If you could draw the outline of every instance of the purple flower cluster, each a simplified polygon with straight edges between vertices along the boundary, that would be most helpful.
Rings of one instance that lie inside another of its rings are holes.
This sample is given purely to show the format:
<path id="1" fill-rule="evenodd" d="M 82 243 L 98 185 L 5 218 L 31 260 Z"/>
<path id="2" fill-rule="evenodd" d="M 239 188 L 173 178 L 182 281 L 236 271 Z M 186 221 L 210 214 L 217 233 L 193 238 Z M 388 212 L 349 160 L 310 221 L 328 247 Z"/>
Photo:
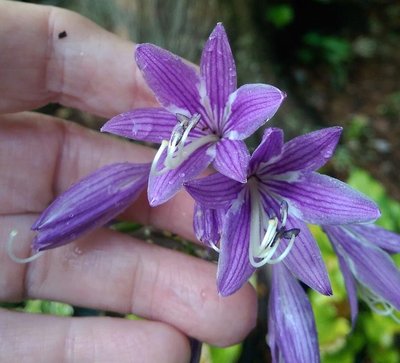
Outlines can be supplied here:
<path id="1" fill-rule="evenodd" d="M 137 64 L 161 106 L 157 108 L 134 109 L 114 117 L 103 126 L 103 131 L 133 139 L 161 144 L 151 165 L 123 163 L 106 166 L 74 185 L 51 204 L 31 228 L 38 232 L 33 244 L 34 249 L 39 251 L 60 246 L 88 231 L 113 219 L 132 203 L 147 184 L 149 204 L 156 207 L 170 199 L 184 186 L 195 200 L 194 229 L 198 239 L 219 252 L 217 287 L 222 297 L 232 294 L 244 284 L 256 269 L 266 264 L 272 265 L 272 282 L 269 306 L 269 331 L 268 339 L 274 362 L 319 362 L 318 342 L 312 308 L 300 281 L 325 295 L 332 294 L 330 281 L 318 246 L 306 224 L 322 224 L 337 253 L 349 295 L 353 322 L 357 315 L 357 286 L 362 297 L 375 311 L 395 317 L 395 309 L 400 310 L 400 274 L 387 252 L 400 252 L 400 237 L 368 223 L 375 221 L 380 213 L 375 203 L 343 182 L 317 172 L 332 156 L 341 133 L 341 127 L 332 127 L 309 133 L 285 142 L 283 131 L 277 128 L 266 128 L 260 144 L 250 156 L 244 140 L 274 116 L 286 95 L 274 86 L 263 84 L 248 84 L 237 88 L 235 64 L 223 25 L 218 23 L 204 47 L 199 68 L 194 67 L 175 55 L 150 43 L 137 46 L 135 54 Z M 215 172 L 204 178 L 198 177 L 210 165 Z"/>

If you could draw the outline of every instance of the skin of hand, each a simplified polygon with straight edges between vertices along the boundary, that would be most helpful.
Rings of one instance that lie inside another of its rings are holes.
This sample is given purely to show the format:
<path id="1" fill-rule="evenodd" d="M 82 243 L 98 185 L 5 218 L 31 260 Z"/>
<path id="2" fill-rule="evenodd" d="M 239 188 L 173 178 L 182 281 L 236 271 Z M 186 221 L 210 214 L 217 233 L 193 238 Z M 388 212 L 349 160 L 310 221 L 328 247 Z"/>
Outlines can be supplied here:
<path id="1" fill-rule="evenodd" d="M 240 342 L 255 325 L 257 311 L 255 290 L 248 284 L 232 297 L 223 298 L 218 295 L 215 281 L 216 265 L 106 229 L 97 230 L 70 244 L 47 252 L 34 262 L 24 265 L 14 263 L 7 255 L 5 245 L 11 230 L 17 229 L 18 235 L 14 245 L 16 256 L 27 257 L 30 253 L 30 243 L 33 237 L 30 226 L 51 201 L 74 182 L 105 164 L 124 161 L 149 162 L 154 154 L 154 150 L 92 131 L 69 122 L 40 114 L 25 111 L 54 102 L 106 117 L 134 108 L 155 105 L 155 100 L 146 86 L 133 60 L 134 45 L 107 32 L 88 20 L 72 12 L 56 8 L 9 1 L 0 1 L 0 238 L 0 302 L 20 301 L 27 298 L 56 300 L 80 306 L 123 313 L 134 313 L 145 319 L 136 321 L 107 317 L 73 318 L 27 314 L 0 309 L 0 362 L 188 362 L 190 355 L 189 336 L 214 345 L 225 346 Z M 175 199 L 157 208 L 149 209 L 145 194 L 124 213 L 124 217 L 170 231 L 194 240 L 192 228 L 193 201 L 182 191 Z M 58 37 L 65 30 L 67 37 Z"/>

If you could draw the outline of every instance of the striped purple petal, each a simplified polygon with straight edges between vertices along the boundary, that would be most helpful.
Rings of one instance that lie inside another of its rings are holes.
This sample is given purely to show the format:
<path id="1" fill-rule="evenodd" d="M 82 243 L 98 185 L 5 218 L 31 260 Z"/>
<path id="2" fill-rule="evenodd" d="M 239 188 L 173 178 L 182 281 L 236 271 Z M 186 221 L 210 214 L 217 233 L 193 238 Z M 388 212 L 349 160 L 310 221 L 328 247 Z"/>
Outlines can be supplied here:
<path id="1" fill-rule="evenodd" d="M 262 173 L 265 167 L 259 164 L 264 163 L 268 163 L 268 161 L 275 160 L 276 157 L 281 154 L 282 149 L 283 145 L 283 130 L 276 128 L 267 128 L 264 132 L 262 140 L 258 147 L 256 148 L 251 157 L 249 165 L 249 175 L 257 171 L 257 174 Z M 259 171 L 256 170 L 260 167 Z"/>
<path id="2" fill-rule="evenodd" d="M 332 243 L 334 243 L 346 262 L 353 275 L 360 283 L 391 304 L 398 310 L 400 310 L 400 272 L 388 254 L 378 247 L 365 240 L 357 239 L 346 227 L 324 226 L 324 229 Z"/>
<path id="3" fill-rule="evenodd" d="M 371 243 L 391 253 L 400 253 L 400 235 L 394 233 L 376 225 L 372 224 L 362 224 L 358 225 L 354 224 L 347 227 L 350 231 L 359 236 L 357 238 L 363 238 L 367 240 Z"/>
<path id="4" fill-rule="evenodd" d="M 159 143 L 163 140 L 170 140 L 172 130 L 177 123 L 176 115 L 174 115 L 165 109 L 159 108 L 145 108 L 130 111 L 117 115 L 107 122 L 101 129 L 102 132 L 107 132 L 131 139 Z M 196 131 L 193 129 L 192 133 Z"/>
<path id="5" fill-rule="evenodd" d="M 214 120 L 218 129 L 220 129 L 220 123 L 222 120 L 225 108 L 229 95 L 236 90 L 236 69 L 234 60 L 225 30 L 222 24 L 218 23 L 209 38 L 203 50 L 200 65 L 200 73 L 205 82 L 206 91 L 209 99 Z"/>
<path id="6" fill-rule="evenodd" d="M 300 174 L 298 180 L 289 182 L 284 180 L 272 179 L 266 181 L 268 188 L 274 193 L 286 199 L 293 214 L 298 218 L 303 220 L 308 223 L 319 224 L 335 224 L 358 223 L 368 222 L 376 220 L 380 215 L 379 210 L 375 203 L 359 192 L 353 189 L 345 183 L 331 177 L 313 172 L 310 173 Z"/>
<path id="7" fill-rule="evenodd" d="M 33 225 L 32 229 L 38 232 L 33 242 L 33 248 L 38 251 L 58 247 L 71 241 L 83 234 L 112 220 L 132 203 L 143 189 L 147 181 L 150 168 L 150 164 L 119 163 L 105 166 L 73 185 L 66 191 L 56 198 Z"/>
<path id="8" fill-rule="evenodd" d="M 269 323 L 268 343 L 271 349 L 272 357 L 272 362 L 277 363 L 283 362 L 290 363 L 316 363 L 320 362 L 318 339 L 315 322 L 311 305 L 304 290 L 283 264 L 278 264 L 273 266 L 272 282 L 271 291 L 268 309 Z"/>
<path id="9" fill-rule="evenodd" d="M 143 75 L 147 83 L 152 90 L 159 101 L 165 108 L 173 114 L 180 113 L 189 117 L 199 113 L 202 117 L 200 123 L 203 126 L 210 126 L 207 120 L 207 114 L 201 102 L 201 98 L 199 92 L 200 82 L 200 78 L 197 70 L 179 57 L 173 54 L 168 51 L 151 44 L 141 44 L 136 47 L 135 56 L 137 64 Z"/>
<path id="10" fill-rule="evenodd" d="M 342 249 L 337 248 L 336 243 L 332 243 L 332 245 L 338 258 L 339 264 L 340 269 L 342 273 L 346 289 L 349 301 L 351 313 L 351 318 L 353 329 L 355 326 L 358 315 L 358 308 L 357 289 L 356 282 L 344 256 L 342 253 Z M 329 231 L 329 227 L 328 228 Z"/>
<path id="11" fill-rule="evenodd" d="M 292 171 L 312 171 L 316 170 L 322 166 L 332 157 L 341 133 L 342 129 L 341 127 L 331 127 L 299 136 L 284 144 L 281 155 L 265 170 L 270 174 L 283 174 Z"/>
<path id="12" fill-rule="evenodd" d="M 332 290 L 328 274 L 319 247 L 310 231 L 305 223 L 293 217 L 288 216 L 287 229 L 298 228 L 300 229 L 300 233 L 296 238 L 292 249 L 283 261 L 283 262 L 296 277 L 308 286 L 324 295 L 332 295 Z M 284 244 L 278 248 L 278 253 L 282 253 L 286 246 Z"/>
<path id="13" fill-rule="evenodd" d="M 277 88 L 270 85 L 262 84 L 248 84 L 241 87 L 236 91 L 230 95 L 225 111 L 226 117 L 223 127 L 223 133 L 224 137 L 233 140 L 242 140 L 248 137 L 252 134 L 265 123 L 274 116 L 286 95 Z"/>
<path id="14" fill-rule="evenodd" d="M 199 204 L 195 202 L 193 224 L 195 234 L 197 239 L 201 242 L 205 244 L 210 247 L 218 246 L 221 236 L 223 221 L 227 210 L 225 208 L 217 209 L 212 209 L 206 208 Z"/>
<path id="15" fill-rule="evenodd" d="M 185 188 L 197 202 L 207 208 L 215 209 L 216 208 L 223 208 L 229 206 L 239 193 L 245 186 L 243 184 L 229 178 L 219 173 L 215 173 L 211 175 L 203 178 L 191 180 L 185 183 Z"/>
<path id="16" fill-rule="evenodd" d="M 244 183 L 247 181 L 247 169 L 250 159 L 250 155 L 246 145 L 242 140 L 237 140 L 221 139 L 216 145 L 216 157 L 214 160 L 213 165 L 216 170 L 230 178 L 239 182 Z"/>
<path id="17" fill-rule="evenodd" d="M 196 177 L 207 168 L 207 167 L 213 160 L 215 156 L 215 145 L 211 144 L 206 144 L 195 151 L 180 165 L 176 168 L 165 172 L 161 174 L 150 174 L 148 186 L 148 198 L 151 206 L 156 206 L 164 203 L 173 197 L 180 189 L 184 183 Z M 165 149 L 158 163 L 157 172 L 164 168 L 163 167 L 166 154 L 166 150 Z"/>
<path id="18" fill-rule="evenodd" d="M 255 268 L 250 264 L 249 255 L 250 221 L 251 216 L 250 194 L 248 189 L 244 188 L 238 196 L 227 213 L 224 222 L 220 245 L 220 255 L 218 263 L 217 278 L 217 285 L 219 293 L 223 296 L 228 296 L 234 293 L 244 285 L 255 270 Z"/>

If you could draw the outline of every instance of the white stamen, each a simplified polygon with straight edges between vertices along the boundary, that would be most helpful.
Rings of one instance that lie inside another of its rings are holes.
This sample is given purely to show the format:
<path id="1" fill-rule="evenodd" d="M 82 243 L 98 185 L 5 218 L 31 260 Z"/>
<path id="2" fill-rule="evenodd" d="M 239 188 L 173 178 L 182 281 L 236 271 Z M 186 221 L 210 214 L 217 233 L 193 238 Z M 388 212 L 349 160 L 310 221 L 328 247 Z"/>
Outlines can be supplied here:
<path id="1" fill-rule="evenodd" d="M 257 186 L 253 180 L 249 180 L 250 187 L 251 209 L 250 239 L 249 246 L 249 257 L 251 265 L 256 268 L 260 267 L 266 264 L 275 264 L 283 260 L 289 253 L 293 246 L 295 238 L 299 232 L 297 229 L 287 230 L 285 228 L 288 212 L 288 204 L 283 200 L 281 204 L 280 215 L 281 222 L 276 216 L 268 218 L 258 195 Z M 273 257 L 280 244 L 283 239 L 290 239 L 286 248 L 278 257 L 274 258 Z M 266 217 L 268 219 L 265 223 Z"/>
<path id="2" fill-rule="evenodd" d="M 16 256 L 13 250 L 13 246 L 14 240 L 18 232 L 16 230 L 12 230 L 9 235 L 7 242 L 6 250 L 8 255 L 14 262 L 22 264 L 28 263 L 33 261 L 40 257 L 44 252 L 44 251 L 37 252 L 37 253 L 27 258 L 20 258 Z"/>
<path id="3" fill-rule="evenodd" d="M 170 141 L 163 140 L 159 149 L 153 161 L 151 169 L 151 174 L 160 175 L 170 170 L 175 169 L 188 159 L 190 155 L 202 146 L 208 143 L 219 140 L 218 136 L 214 134 L 210 134 L 196 139 L 185 145 L 189 136 L 190 131 L 198 124 L 201 116 L 196 114 L 190 118 L 180 114 L 177 114 L 178 123 L 172 131 Z M 164 168 L 158 171 L 157 167 L 160 157 L 167 147 L 167 154 L 164 163 Z"/>
<path id="4" fill-rule="evenodd" d="M 220 248 L 216 246 L 213 242 L 209 242 L 211 248 L 217 252 L 218 253 L 220 253 Z"/>
<path id="5" fill-rule="evenodd" d="M 163 140 L 152 162 L 150 173 L 151 174 L 161 174 L 161 172 L 158 172 L 157 169 L 158 162 L 163 152 L 168 146 L 168 141 L 164 140 Z"/>
<path id="6" fill-rule="evenodd" d="M 268 220 L 268 225 L 267 230 L 261 243 L 258 249 L 260 251 L 261 251 L 267 247 L 267 246 L 271 241 L 274 238 L 278 224 L 278 219 L 275 217 L 272 218 Z"/>
<path id="7" fill-rule="evenodd" d="M 377 295 L 369 289 L 363 285 L 359 285 L 359 290 L 361 298 L 364 300 L 371 310 L 380 315 L 385 316 L 389 316 L 396 322 L 400 324 L 400 317 L 398 312 L 394 306 L 381 297 Z"/>

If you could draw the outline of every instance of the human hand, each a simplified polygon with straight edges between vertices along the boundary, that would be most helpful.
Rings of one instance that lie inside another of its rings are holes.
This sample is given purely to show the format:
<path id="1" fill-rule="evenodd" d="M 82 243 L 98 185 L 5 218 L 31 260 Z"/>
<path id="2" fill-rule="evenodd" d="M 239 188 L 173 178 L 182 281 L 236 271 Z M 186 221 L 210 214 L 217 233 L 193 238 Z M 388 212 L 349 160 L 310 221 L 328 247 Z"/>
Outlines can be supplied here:
<path id="1" fill-rule="evenodd" d="M 254 325 L 256 314 L 254 290 L 248 285 L 233 296 L 224 299 L 218 296 L 215 283 L 216 267 L 212 264 L 105 229 L 98 230 L 68 245 L 47 252 L 37 260 L 27 265 L 17 265 L 7 256 L 5 244 L 11 229 L 19 230 L 14 251 L 21 258 L 29 255 L 32 235 L 29 227 L 53 199 L 73 183 L 103 165 L 122 161 L 149 162 L 154 154 L 153 150 L 90 131 L 71 123 L 36 113 L 20 112 L 54 102 L 107 117 L 135 107 L 150 106 L 155 103 L 133 62 L 133 45 L 101 29 L 86 19 L 65 10 L 15 2 L 0 1 L 1 46 L 0 61 L 0 167 L 0 237 L 3 242 L 0 247 L 0 301 L 16 301 L 28 298 L 50 299 L 87 307 L 124 313 L 132 312 L 147 320 L 134 321 L 112 318 L 66 318 L 32 315 L 0 310 L 0 361 L 33 362 L 75 361 L 186 362 L 190 356 L 188 336 L 216 345 L 228 345 L 240 341 Z M 176 233 L 184 237 L 194 239 L 192 229 L 192 201 L 184 192 L 159 208 L 150 209 L 144 194 L 123 216 Z M 64 30 L 67 36 L 58 38 Z"/>

